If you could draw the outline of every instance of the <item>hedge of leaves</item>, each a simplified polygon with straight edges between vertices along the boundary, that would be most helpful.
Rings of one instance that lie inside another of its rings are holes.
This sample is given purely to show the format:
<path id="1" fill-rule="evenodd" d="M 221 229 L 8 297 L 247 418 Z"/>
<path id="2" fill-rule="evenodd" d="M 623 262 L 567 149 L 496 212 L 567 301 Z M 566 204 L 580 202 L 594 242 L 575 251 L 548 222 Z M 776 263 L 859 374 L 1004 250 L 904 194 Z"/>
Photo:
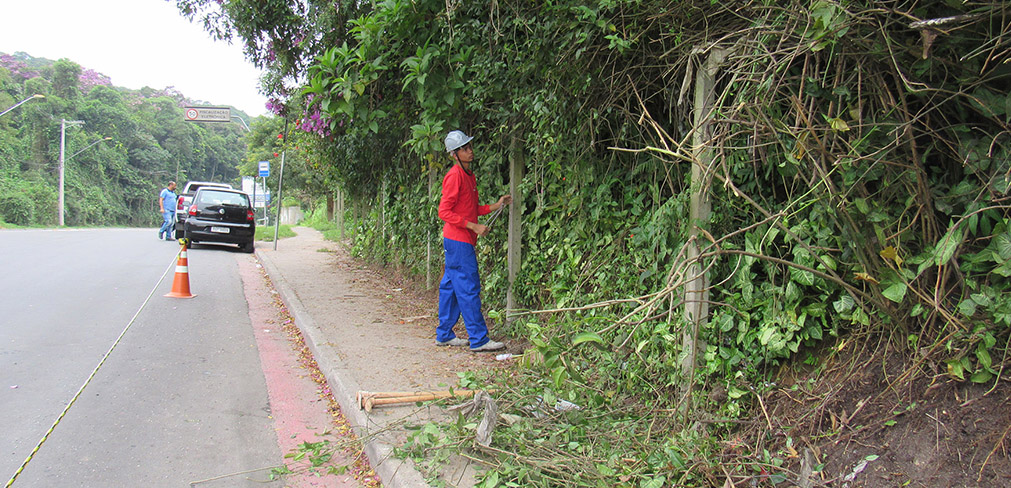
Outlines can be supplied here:
<path id="1" fill-rule="evenodd" d="M 1009 200 L 1011 134 L 1006 9 L 991 2 L 860 1 L 726 2 L 620 1 L 478 2 L 386 0 L 368 6 L 353 2 L 272 3 L 269 12 L 288 29 L 248 26 L 232 10 L 254 7 L 229 3 L 221 8 L 248 41 L 294 30 L 302 42 L 287 46 L 274 74 L 303 74 L 304 84 L 275 87 L 293 118 L 308 114 L 324 170 L 369 214 L 357 235 L 356 248 L 369 256 L 423 272 L 427 246 L 438 249 L 439 223 L 434 216 L 439 180 L 449 163 L 440 147 L 443 134 L 456 127 L 475 135 L 480 192 L 487 201 L 506 191 L 509 158 L 523 157 L 523 265 L 514 290 L 527 309 L 579 309 L 571 313 L 527 315 L 513 332 L 528 336 L 544 359 L 546 392 L 584 404 L 613 406 L 630 397 L 655 410 L 683 405 L 685 385 L 694 379 L 729 390 L 729 400 L 689 411 L 689 419 L 714 412 L 732 417 L 745 414 L 769 369 L 856 327 L 878 331 L 938 361 L 956 378 L 992 382 L 1011 326 Z M 701 332 L 703 369 L 695 379 L 680 377 L 682 284 L 694 275 L 685 244 L 697 244 L 708 276 L 711 318 Z M 700 137 L 714 159 L 701 164 L 693 144 L 695 77 L 712 58 L 717 65 L 711 130 Z M 479 246 L 487 304 L 500 310 L 506 289 L 504 231 L 501 227 Z M 562 484 L 557 473 L 532 462 L 522 470 L 501 469 L 512 479 Z M 635 472 L 642 483 L 655 483 L 663 466 L 684 466 L 684 454 L 673 453 Z M 708 194 L 713 216 L 702 222 L 688 218 L 692 190 Z M 620 461 L 594 459 L 605 479 L 621 476 Z M 206 2 L 186 1 L 189 12 L 216 10 Z M 691 181 L 692 165 L 706 164 L 701 181 Z M 270 67 L 269 57 L 253 46 L 251 53 Z M 320 136 L 319 121 L 329 122 L 329 133 Z M 594 437 L 583 430 L 577 444 Z"/>

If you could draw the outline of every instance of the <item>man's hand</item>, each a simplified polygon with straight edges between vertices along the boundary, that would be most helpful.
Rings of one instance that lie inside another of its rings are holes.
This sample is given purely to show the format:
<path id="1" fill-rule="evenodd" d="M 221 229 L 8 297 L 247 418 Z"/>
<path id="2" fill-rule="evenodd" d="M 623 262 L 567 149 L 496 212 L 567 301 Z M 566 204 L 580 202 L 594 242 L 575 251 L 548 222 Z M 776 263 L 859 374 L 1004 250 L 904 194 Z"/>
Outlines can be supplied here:
<path id="1" fill-rule="evenodd" d="M 466 225 L 468 229 L 473 231 L 480 236 L 484 236 L 488 234 L 490 230 L 487 226 L 479 223 L 468 222 Z"/>
<path id="2" fill-rule="evenodd" d="M 505 195 L 501 196 L 497 203 L 499 207 L 510 204 L 513 201 L 512 196 L 507 194 L 508 195 Z"/>

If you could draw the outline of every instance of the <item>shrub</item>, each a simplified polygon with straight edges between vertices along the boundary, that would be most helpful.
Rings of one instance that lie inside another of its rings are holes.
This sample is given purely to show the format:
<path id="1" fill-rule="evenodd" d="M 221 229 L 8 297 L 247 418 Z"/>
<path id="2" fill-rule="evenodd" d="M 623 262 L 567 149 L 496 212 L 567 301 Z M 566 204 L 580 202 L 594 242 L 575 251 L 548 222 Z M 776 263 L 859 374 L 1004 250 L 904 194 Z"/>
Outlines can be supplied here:
<path id="1" fill-rule="evenodd" d="M 0 195 L 0 218 L 9 223 L 17 225 L 30 225 L 33 223 L 35 208 L 34 202 L 26 195 L 18 193 L 10 193 L 12 194 Z"/>

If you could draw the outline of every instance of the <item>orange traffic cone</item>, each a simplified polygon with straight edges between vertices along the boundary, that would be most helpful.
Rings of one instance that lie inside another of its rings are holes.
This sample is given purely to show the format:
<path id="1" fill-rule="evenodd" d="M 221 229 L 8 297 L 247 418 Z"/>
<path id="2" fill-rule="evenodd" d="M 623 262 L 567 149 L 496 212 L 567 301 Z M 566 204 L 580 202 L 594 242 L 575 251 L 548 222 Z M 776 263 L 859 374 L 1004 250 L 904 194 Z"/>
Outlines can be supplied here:
<path id="1" fill-rule="evenodd" d="M 182 241 L 182 245 L 177 262 L 173 286 L 170 293 L 165 295 L 165 297 L 182 298 L 191 298 L 196 297 L 190 291 L 188 272 L 187 249 L 186 243 Z"/>

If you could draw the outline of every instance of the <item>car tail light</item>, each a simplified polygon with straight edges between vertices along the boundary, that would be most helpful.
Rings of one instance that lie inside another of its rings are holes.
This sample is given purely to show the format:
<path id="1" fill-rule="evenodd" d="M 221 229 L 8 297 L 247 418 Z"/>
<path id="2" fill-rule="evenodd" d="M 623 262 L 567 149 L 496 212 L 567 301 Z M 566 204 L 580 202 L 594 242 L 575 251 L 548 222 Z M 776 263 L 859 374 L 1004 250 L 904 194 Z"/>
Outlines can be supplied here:
<path id="1" fill-rule="evenodd" d="M 177 211 L 183 211 L 185 208 L 185 202 L 180 198 L 177 205 Z"/>
<path id="2" fill-rule="evenodd" d="M 251 210 L 247 210 L 247 221 L 249 222 L 253 222 L 255 218 L 255 214 L 254 214 L 253 210 L 249 209 Z"/>
<path id="3" fill-rule="evenodd" d="M 196 216 L 197 214 L 197 206 L 198 205 L 194 204 L 192 205 L 191 205 L 188 211 L 188 214 L 191 216 Z"/>

